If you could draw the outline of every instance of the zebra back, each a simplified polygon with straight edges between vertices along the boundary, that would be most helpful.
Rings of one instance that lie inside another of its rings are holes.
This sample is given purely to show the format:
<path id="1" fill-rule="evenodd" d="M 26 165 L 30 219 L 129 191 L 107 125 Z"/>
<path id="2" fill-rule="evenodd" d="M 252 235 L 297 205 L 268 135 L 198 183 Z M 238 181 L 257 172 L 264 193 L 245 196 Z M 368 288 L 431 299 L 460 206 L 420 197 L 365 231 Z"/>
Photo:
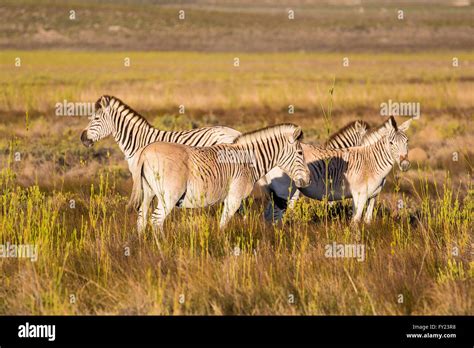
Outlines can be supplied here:
<path id="1" fill-rule="evenodd" d="M 242 134 L 235 139 L 233 145 L 221 145 L 224 146 L 232 146 L 243 149 L 254 154 L 254 163 L 253 167 L 255 178 L 259 179 L 273 168 L 277 166 L 288 173 L 292 173 L 293 177 L 304 177 L 309 179 L 309 171 L 306 164 L 300 141 L 303 137 L 303 133 L 301 127 L 287 123 L 261 129 L 254 131 Z"/>
<path id="2" fill-rule="evenodd" d="M 114 131 L 114 136 L 121 149 L 128 158 L 132 157 L 139 149 L 154 142 L 159 141 L 177 143 L 185 145 L 197 147 L 210 146 L 222 143 L 231 143 L 241 133 L 236 130 L 228 127 L 219 126 L 199 128 L 182 131 L 165 131 L 154 128 L 146 119 L 118 98 L 111 96 L 103 96 L 96 102 L 96 111 L 101 110 L 103 111 L 108 110 Z"/>

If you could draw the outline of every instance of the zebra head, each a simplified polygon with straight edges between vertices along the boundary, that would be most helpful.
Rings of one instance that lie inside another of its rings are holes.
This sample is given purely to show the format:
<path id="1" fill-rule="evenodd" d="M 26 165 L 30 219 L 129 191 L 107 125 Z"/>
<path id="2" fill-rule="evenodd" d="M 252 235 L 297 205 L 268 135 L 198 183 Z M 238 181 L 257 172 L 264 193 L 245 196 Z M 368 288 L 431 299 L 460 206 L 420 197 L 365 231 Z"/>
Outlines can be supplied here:
<path id="1" fill-rule="evenodd" d="M 304 157 L 304 153 L 300 141 L 303 137 L 303 133 L 301 127 L 295 126 L 293 132 L 287 137 L 285 146 L 286 150 L 286 155 L 280 157 L 278 160 L 277 166 L 292 178 L 295 183 L 296 187 L 301 188 L 309 186 L 311 182 L 310 173 Z"/>
<path id="2" fill-rule="evenodd" d="M 84 146 L 90 147 L 97 141 L 106 137 L 112 133 L 113 129 L 111 120 L 110 115 L 111 106 L 110 105 L 111 98 L 108 96 L 103 96 L 99 98 L 95 104 L 95 109 L 93 113 L 90 118 L 90 121 L 88 125 L 83 131 L 81 135 L 81 140 Z"/>
<path id="3" fill-rule="evenodd" d="M 406 171 L 410 168 L 410 163 L 408 159 L 408 140 L 407 136 L 405 132 L 409 127 L 411 123 L 412 119 L 407 120 L 398 127 L 395 120 L 392 115 L 387 123 L 388 134 L 387 135 L 387 139 L 391 154 L 393 158 L 397 163 L 401 171 Z"/>

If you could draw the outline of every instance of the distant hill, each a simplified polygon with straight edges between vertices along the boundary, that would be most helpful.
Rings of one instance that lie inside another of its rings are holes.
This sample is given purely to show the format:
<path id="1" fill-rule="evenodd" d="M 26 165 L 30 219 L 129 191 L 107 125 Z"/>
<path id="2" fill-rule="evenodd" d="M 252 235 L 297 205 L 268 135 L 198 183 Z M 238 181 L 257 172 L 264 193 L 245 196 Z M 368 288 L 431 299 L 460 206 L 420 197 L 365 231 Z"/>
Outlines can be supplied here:
<path id="1" fill-rule="evenodd" d="M 474 8 L 470 0 L 422 1 L 363 1 L 358 0 L 296 1 L 184 1 L 180 2 L 160 1 L 45 1 L 20 0 L 16 1 L 2 1 L 0 5 L 0 48 L 31 49 L 44 49 L 61 48 L 79 50 L 152 50 L 277 52 L 282 51 L 404 51 L 442 49 L 474 49 Z M 184 10 L 184 19 L 179 19 L 180 10 Z M 294 11 L 294 19 L 289 19 L 290 10 Z M 403 19 L 399 19 L 401 9 Z"/>

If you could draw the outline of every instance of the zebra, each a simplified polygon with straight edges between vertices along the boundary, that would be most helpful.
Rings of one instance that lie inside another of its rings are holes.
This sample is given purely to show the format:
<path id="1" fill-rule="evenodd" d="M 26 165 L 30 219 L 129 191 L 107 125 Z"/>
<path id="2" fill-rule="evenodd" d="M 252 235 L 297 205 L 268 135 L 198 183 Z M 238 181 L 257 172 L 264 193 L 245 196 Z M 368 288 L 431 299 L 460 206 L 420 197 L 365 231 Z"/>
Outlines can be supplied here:
<path id="1" fill-rule="evenodd" d="M 287 207 L 292 208 L 300 196 L 300 191 L 296 189 L 292 196 L 288 196 L 288 187 L 284 186 L 278 185 L 278 180 L 283 174 L 279 168 L 274 168 L 266 177 L 266 189 L 271 199 L 268 201 L 264 214 L 266 220 L 275 222 L 281 220 Z M 331 135 L 327 141 L 320 146 L 323 149 L 335 149 L 344 148 L 361 145 L 364 137 L 369 133 L 371 126 L 366 122 L 361 120 L 357 120 L 347 124 L 336 132 Z M 303 151 L 310 151 L 311 146 L 302 142 Z"/>
<path id="2" fill-rule="evenodd" d="M 323 148 L 330 149 L 338 149 L 352 147 L 361 144 L 363 137 L 367 135 L 371 128 L 371 126 L 366 122 L 361 120 L 357 120 L 347 124 L 336 132 L 332 134 L 326 142 L 322 146 Z"/>
<path id="3" fill-rule="evenodd" d="M 352 147 L 341 149 L 327 149 L 310 145 L 302 146 L 309 169 L 311 173 L 312 184 L 308 187 L 299 189 L 302 194 L 310 198 L 322 200 L 325 195 L 331 201 L 340 200 L 344 198 L 353 198 L 353 222 L 359 222 L 365 205 L 367 203 L 365 222 L 370 223 L 372 219 L 372 215 L 376 196 L 380 193 L 388 174 L 396 162 L 402 171 L 408 170 L 410 163 L 408 159 L 408 139 L 405 133 L 411 124 L 412 118 L 398 126 L 392 115 L 381 127 L 373 131 L 369 131 L 363 139 L 361 146 Z M 295 190 L 292 186 L 291 181 L 285 174 L 272 180 L 273 187 L 278 187 L 280 191 L 290 192 L 290 198 Z"/>
<path id="4" fill-rule="evenodd" d="M 135 155 L 138 150 L 153 142 L 160 141 L 177 143 L 195 147 L 210 146 L 222 143 L 232 143 L 235 138 L 242 133 L 232 128 L 222 126 L 206 127 L 182 131 L 165 131 L 154 128 L 148 121 L 137 112 L 123 102 L 117 97 L 104 95 L 98 99 L 95 105 L 95 110 L 91 117 L 88 125 L 81 134 L 81 140 L 84 146 L 91 147 L 96 142 L 110 135 L 113 136 L 128 163 L 130 172 L 134 170 Z"/>
<path id="5" fill-rule="evenodd" d="M 275 167 L 279 167 L 293 179 L 296 186 L 301 188 L 310 185 L 310 175 L 300 143 L 303 133 L 301 128 L 292 124 L 281 124 L 242 134 L 236 138 L 232 144 L 221 144 L 209 147 L 196 148 L 172 143 L 156 142 L 147 146 L 142 150 L 136 167 L 133 173 L 133 189 L 129 205 L 143 212 L 137 219 L 137 230 L 141 233 L 146 225 L 148 207 L 155 195 L 158 201 L 156 210 L 152 215 L 153 229 L 163 231 L 163 225 L 166 217 L 175 206 L 186 208 L 194 208 L 210 206 L 222 201 L 224 205 L 219 227 L 223 228 L 238 209 L 243 199 L 249 196 L 255 183 Z M 245 154 L 244 161 L 240 155 Z"/>
<path id="6" fill-rule="evenodd" d="M 95 110 L 91 117 L 88 125 L 81 134 L 81 140 L 84 146 L 91 147 L 96 142 L 110 135 L 112 135 L 124 155 L 129 167 L 129 171 L 133 173 L 138 158 L 137 154 L 143 147 L 156 141 L 171 142 L 197 147 L 210 146 L 222 143 L 232 143 L 235 138 L 242 133 L 232 128 L 222 126 L 206 127 L 183 131 L 165 131 L 157 129 L 150 125 L 147 120 L 117 97 L 104 95 L 98 99 L 95 105 Z"/>

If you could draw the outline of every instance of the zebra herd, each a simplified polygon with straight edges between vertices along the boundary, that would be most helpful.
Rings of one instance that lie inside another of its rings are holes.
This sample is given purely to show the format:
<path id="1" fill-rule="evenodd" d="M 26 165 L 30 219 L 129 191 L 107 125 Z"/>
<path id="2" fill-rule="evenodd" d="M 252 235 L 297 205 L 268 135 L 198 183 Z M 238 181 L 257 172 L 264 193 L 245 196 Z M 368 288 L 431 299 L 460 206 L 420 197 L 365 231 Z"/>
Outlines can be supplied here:
<path id="1" fill-rule="evenodd" d="M 232 128 L 220 126 L 207 127 L 183 131 L 164 131 L 154 128 L 140 115 L 116 97 L 102 96 L 96 103 L 89 124 L 81 133 L 81 142 L 89 148 L 99 140 L 112 135 L 125 156 L 133 179 L 133 187 L 130 204 L 138 210 L 137 228 L 140 233 L 146 228 L 149 206 L 155 199 L 155 207 L 151 215 L 152 227 L 162 231 L 165 219 L 174 207 L 193 208 L 204 207 L 224 202 L 220 225 L 222 229 L 239 208 L 243 200 L 249 196 L 255 184 L 259 182 L 272 197 L 265 210 L 265 219 L 276 221 L 281 219 L 287 207 L 292 207 L 301 194 L 321 201 L 325 196 L 330 202 L 352 197 L 353 205 L 353 222 L 359 222 L 366 204 L 365 222 L 371 222 L 375 199 L 384 185 L 386 178 L 396 162 L 402 171 L 408 170 L 408 139 L 406 135 L 411 119 L 398 126 L 392 116 L 376 129 L 371 129 L 367 123 L 360 121 L 352 122 L 334 134 L 321 147 L 302 143 L 303 132 L 300 127 L 292 124 L 281 124 L 243 134 Z"/>

